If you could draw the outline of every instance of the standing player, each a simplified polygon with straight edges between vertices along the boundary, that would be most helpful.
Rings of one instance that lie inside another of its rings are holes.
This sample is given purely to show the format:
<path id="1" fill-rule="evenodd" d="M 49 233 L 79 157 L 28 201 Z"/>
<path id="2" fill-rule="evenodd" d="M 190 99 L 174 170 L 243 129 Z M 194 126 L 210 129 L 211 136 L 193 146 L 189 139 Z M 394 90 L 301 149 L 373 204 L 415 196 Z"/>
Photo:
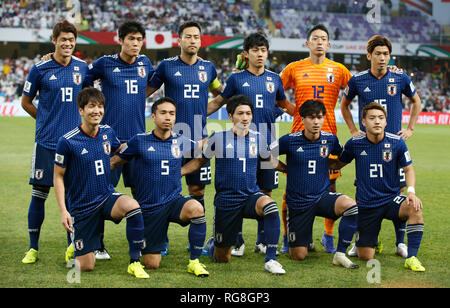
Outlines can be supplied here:
<path id="1" fill-rule="evenodd" d="M 278 145 L 273 146 L 272 153 L 281 155 L 286 154 L 287 174 L 286 202 L 288 207 L 288 226 L 289 252 L 292 259 L 297 260 L 304 260 L 308 252 L 308 246 L 312 233 L 313 223 L 316 216 L 326 217 L 335 220 L 342 216 L 339 226 L 339 239 L 337 249 L 333 259 L 333 264 L 343 266 L 347 268 L 358 268 L 358 266 L 349 260 L 345 254 L 356 230 L 358 208 L 355 201 L 345 195 L 329 191 L 330 184 L 328 159 L 329 155 L 339 155 L 342 149 L 336 136 L 330 133 L 321 130 L 327 110 L 321 101 L 309 100 L 302 104 L 299 110 L 304 130 L 286 135 L 280 138 Z"/>
<path id="2" fill-rule="evenodd" d="M 165 246 L 169 223 L 174 222 L 184 226 L 190 225 L 188 236 L 190 245 L 190 260 L 188 266 L 188 272 L 201 277 L 210 275 L 199 261 L 206 233 L 206 221 L 203 208 L 199 202 L 192 198 L 182 197 L 181 172 L 183 156 L 191 157 L 193 150 L 200 145 L 185 137 L 172 132 L 172 128 L 175 122 L 176 114 L 175 102 L 171 99 L 165 97 L 158 100 L 153 104 L 151 116 L 156 128 L 151 132 L 137 135 L 130 139 L 123 150 L 111 159 L 113 167 L 134 159 L 136 163 L 136 198 L 143 210 L 146 246 L 142 251 L 143 259 L 146 268 L 155 269 L 159 267 L 161 260 L 161 252 Z"/>
<path id="3" fill-rule="evenodd" d="M 214 227 L 214 238 L 210 243 L 210 253 L 217 262 L 228 262 L 231 257 L 232 246 L 235 244 L 238 233 L 242 226 L 242 218 L 249 218 L 263 221 L 266 245 L 265 270 L 273 274 L 284 274 L 285 271 L 276 259 L 276 253 L 280 231 L 280 221 L 276 202 L 268 196 L 261 193 L 257 183 L 257 166 L 260 159 L 269 159 L 269 154 L 265 144 L 261 139 L 261 134 L 250 129 L 253 111 L 253 105 L 251 99 L 244 95 L 238 95 L 229 99 L 227 103 L 227 112 L 233 123 L 232 129 L 216 133 L 208 139 L 204 152 L 204 157 L 196 158 L 182 167 L 182 174 L 187 174 L 199 168 L 215 155 L 215 185 L 216 193 L 214 201 L 215 210 Z"/>
<path id="4" fill-rule="evenodd" d="M 21 100 L 22 106 L 36 121 L 35 145 L 32 160 L 30 183 L 33 187 L 31 200 L 28 215 L 28 227 L 30 242 L 29 249 L 21 262 L 26 263 L 33 263 L 37 261 L 38 257 L 40 231 L 45 215 L 45 203 L 50 189 L 53 185 L 53 162 L 58 138 L 81 123 L 75 100 L 85 81 L 88 67 L 84 61 L 72 56 L 76 43 L 77 31 L 74 25 L 65 20 L 54 25 L 52 36 L 52 41 L 55 46 L 55 53 L 48 59 L 39 62 L 32 67 L 25 83 Z M 39 103 L 37 109 L 33 104 L 33 100 L 39 91 Z M 70 236 L 68 240 L 70 245 Z"/>
<path id="5" fill-rule="evenodd" d="M 347 83 L 351 77 L 350 73 L 344 65 L 330 60 L 326 56 L 326 52 L 330 46 L 328 30 L 324 25 L 320 24 L 314 26 L 308 31 L 306 45 L 310 50 L 308 58 L 291 63 L 285 68 L 281 74 L 281 78 L 285 89 L 289 87 L 293 88 L 295 92 L 295 102 L 298 110 L 302 103 L 311 99 L 323 101 L 326 109 L 326 114 L 324 124 L 322 129 L 335 135 L 337 134 L 337 130 L 334 111 L 338 98 L 340 89 L 346 87 Z M 333 233 L 334 221 L 326 218 L 325 221 L 325 231 L 321 241 L 325 248 L 326 252 L 334 253 Z M 301 131 L 304 127 L 300 115 L 295 113 L 292 125 L 291 132 Z M 340 175 L 340 170 L 330 170 L 330 178 L 331 182 L 330 191 L 335 193 L 336 189 L 336 180 Z M 286 225 L 286 203 L 283 198 L 283 210 L 282 215 L 284 226 L 284 248 L 287 248 Z M 283 252 L 287 252 L 286 249 L 281 248 Z"/>
<path id="6" fill-rule="evenodd" d="M 139 22 L 133 21 L 126 21 L 118 28 L 119 41 L 121 48 L 120 53 L 112 55 L 107 55 L 100 58 L 90 65 L 88 76 L 89 85 L 93 85 L 95 80 L 100 80 L 101 84 L 101 89 L 105 96 L 108 103 L 105 109 L 105 113 L 102 124 L 106 124 L 112 127 L 116 133 L 121 143 L 125 143 L 129 140 L 136 134 L 145 132 L 145 120 L 146 90 L 150 79 L 154 71 L 151 62 L 147 56 L 139 54 L 141 50 L 145 36 L 145 29 Z M 133 163 L 117 168 L 111 172 L 111 183 L 116 187 L 123 173 L 124 187 L 130 187 L 134 195 L 133 172 Z M 110 257 L 106 250 L 102 240 L 100 249 L 96 253 L 97 259 L 109 259 Z"/>
<path id="7" fill-rule="evenodd" d="M 348 83 L 344 96 L 341 102 L 341 108 L 342 114 L 353 136 L 361 135 L 366 128 L 362 125 L 362 111 L 365 106 L 372 102 L 376 102 L 382 105 L 386 109 L 388 117 L 387 121 L 386 132 L 399 135 L 406 141 L 412 134 L 421 109 L 421 101 L 409 77 L 403 72 L 396 73 L 388 70 L 387 64 L 389 63 L 392 47 L 391 43 L 388 38 L 378 35 L 369 39 L 367 46 L 367 57 L 371 64 L 370 69 L 359 73 L 352 77 Z M 405 258 L 407 257 L 407 248 L 404 242 L 405 223 L 400 221 L 394 221 L 394 226 L 396 234 L 396 248 L 395 253 Z M 408 125 L 406 129 L 402 129 L 401 125 L 402 121 L 402 96 L 403 94 L 410 98 L 411 116 Z M 357 130 L 351 114 L 349 105 L 355 96 L 358 96 L 359 116 L 360 130 Z M 405 187 L 404 170 L 400 168 L 401 187 Z M 353 248 L 348 254 L 356 253 Z"/>
<path id="8" fill-rule="evenodd" d="M 159 64 L 151 80 L 147 95 L 152 94 L 164 84 L 165 96 L 172 98 L 176 102 L 177 112 L 176 124 L 174 128 L 175 132 L 180 132 L 191 139 L 197 141 L 201 140 L 207 136 L 206 125 L 207 110 L 209 91 L 216 97 L 221 91 L 221 86 L 217 78 L 217 73 L 213 63 L 202 59 L 198 57 L 198 52 L 201 45 L 201 27 L 197 22 L 189 21 L 180 26 L 178 32 L 179 37 L 178 41 L 181 51 L 180 55 L 173 58 L 165 59 Z M 204 206 L 204 201 L 205 185 L 210 184 L 211 180 L 211 171 L 209 163 L 198 171 L 186 177 L 186 181 L 190 195 Z M 168 246 L 166 250 L 165 255 L 168 251 Z"/>
<path id="9" fill-rule="evenodd" d="M 278 74 L 265 69 L 265 64 L 268 58 L 269 42 L 262 34 L 254 33 L 245 38 L 243 46 L 243 54 L 248 63 L 248 67 L 240 72 L 234 73 L 227 79 L 224 91 L 208 103 L 208 115 L 213 113 L 226 103 L 227 99 L 235 95 L 243 94 L 252 99 L 254 107 L 253 120 L 254 126 L 252 129 L 261 133 L 261 140 L 268 145 L 276 140 L 275 131 L 275 119 L 274 114 L 275 108 L 281 107 L 288 111 L 293 116 L 295 112 L 295 106 L 287 101 L 285 96 L 282 82 Z M 273 189 L 278 188 L 278 173 L 273 169 L 262 168 L 258 164 L 257 179 L 257 183 L 263 193 L 270 197 Z M 262 221 L 258 221 L 258 228 L 257 241 L 255 247 L 256 252 L 265 252 Z M 244 242 L 241 232 L 232 254 L 242 256 L 244 252 Z"/>
<path id="10" fill-rule="evenodd" d="M 77 265 L 81 271 L 92 271 L 95 266 L 94 250 L 98 248 L 103 231 L 104 220 L 110 220 L 118 224 L 125 216 L 127 221 L 126 230 L 126 235 L 129 245 L 130 263 L 128 267 L 128 272 L 138 278 L 150 278 L 139 261 L 140 253 L 144 239 L 144 224 L 140 206 L 134 199 L 116 192 L 110 183 L 110 154 L 119 148 L 120 144 L 113 130 L 108 125 L 100 125 L 104 113 L 105 97 L 99 90 L 90 87 L 82 90 L 77 97 L 77 103 L 83 123 L 60 138 L 57 144 L 55 156 L 54 179 L 55 192 L 61 215 L 61 221 L 65 229 L 73 234 L 73 241 L 75 249 L 75 258 Z M 67 195 L 67 205 L 65 200 Z"/>
<path id="11" fill-rule="evenodd" d="M 418 251 L 423 233 L 424 227 L 422 212 L 422 204 L 415 194 L 415 184 L 416 180 L 411 158 L 404 140 L 399 135 L 390 133 L 384 130 L 387 126 L 387 112 L 380 104 L 373 102 L 363 107 L 361 124 L 366 127 L 366 134 L 355 136 L 347 142 L 341 155 L 335 167 L 339 168 L 355 160 L 357 186 L 356 195 L 359 210 L 358 219 L 358 230 L 356 244 L 359 258 L 363 260 L 369 260 L 374 258 L 376 244 L 382 221 L 385 218 L 392 220 L 396 225 L 407 221 L 406 231 L 408 240 L 407 257 L 404 267 L 416 271 L 426 271 L 417 258 Z M 407 188 L 407 196 L 400 194 L 399 167 L 404 169 Z"/>

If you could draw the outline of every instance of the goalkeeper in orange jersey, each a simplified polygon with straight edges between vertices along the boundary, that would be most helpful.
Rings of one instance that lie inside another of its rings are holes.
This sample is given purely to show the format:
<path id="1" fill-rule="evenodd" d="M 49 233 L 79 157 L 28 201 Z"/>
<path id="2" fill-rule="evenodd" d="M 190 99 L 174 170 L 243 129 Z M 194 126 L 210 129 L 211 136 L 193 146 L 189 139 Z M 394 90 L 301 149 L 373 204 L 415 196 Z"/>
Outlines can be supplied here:
<path id="1" fill-rule="evenodd" d="M 310 99 L 320 100 L 324 103 L 326 110 L 325 121 L 322 130 L 337 135 L 337 130 L 334 110 L 338 99 L 339 93 L 341 88 L 345 88 L 352 75 L 344 65 L 330 60 L 326 57 L 326 53 L 330 46 L 328 29 L 323 25 L 319 24 L 314 26 L 308 31 L 306 45 L 310 51 L 308 58 L 290 63 L 281 73 L 281 78 L 285 89 L 289 87 L 294 88 L 296 109 L 298 110 L 302 103 Z M 336 252 L 333 241 L 333 230 L 335 221 L 325 218 L 325 231 L 322 237 L 321 242 L 324 246 L 326 252 L 332 253 Z M 287 233 L 287 208 L 284 194 L 282 206 L 282 217 L 284 229 L 284 239 L 281 251 L 288 252 Z M 305 128 L 297 111 L 294 117 L 292 125 L 291 132 L 301 131 Z M 340 175 L 340 170 L 330 170 L 330 179 L 331 183 L 330 192 L 336 192 L 336 180 Z M 313 248 L 312 238 L 311 238 L 311 244 Z"/>

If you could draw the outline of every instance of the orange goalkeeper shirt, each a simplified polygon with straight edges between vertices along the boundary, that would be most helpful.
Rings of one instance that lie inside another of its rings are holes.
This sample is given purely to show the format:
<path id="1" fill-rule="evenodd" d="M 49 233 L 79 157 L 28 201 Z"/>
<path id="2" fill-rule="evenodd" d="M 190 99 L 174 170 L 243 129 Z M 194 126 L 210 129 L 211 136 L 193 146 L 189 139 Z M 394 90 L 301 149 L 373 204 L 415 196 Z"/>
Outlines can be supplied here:
<path id="1" fill-rule="evenodd" d="M 320 100 L 324 103 L 326 110 L 325 121 L 322 130 L 337 135 L 337 130 L 334 110 L 338 99 L 340 89 L 346 87 L 348 82 L 351 78 L 351 74 L 345 66 L 339 63 L 332 61 L 327 58 L 322 64 L 318 65 L 312 63 L 309 57 L 302 60 L 290 63 L 281 74 L 281 78 L 285 89 L 289 87 L 293 88 L 295 92 L 295 102 L 297 111 L 304 101 L 311 99 Z M 292 124 L 291 133 L 305 129 L 300 116 L 296 111 Z"/>

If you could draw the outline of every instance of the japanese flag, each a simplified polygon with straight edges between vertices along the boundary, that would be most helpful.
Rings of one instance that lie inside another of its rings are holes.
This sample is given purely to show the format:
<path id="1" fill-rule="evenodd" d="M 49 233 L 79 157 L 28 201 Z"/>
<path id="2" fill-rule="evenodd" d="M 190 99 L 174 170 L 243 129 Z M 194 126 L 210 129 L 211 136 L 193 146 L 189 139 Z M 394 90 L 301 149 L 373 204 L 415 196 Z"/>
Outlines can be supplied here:
<path id="1" fill-rule="evenodd" d="M 159 49 L 172 48 L 172 41 L 173 43 L 172 33 L 169 31 L 160 32 L 158 31 L 148 31 L 150 30 L 146 31 L 146 48 L 149 49 Z"/>

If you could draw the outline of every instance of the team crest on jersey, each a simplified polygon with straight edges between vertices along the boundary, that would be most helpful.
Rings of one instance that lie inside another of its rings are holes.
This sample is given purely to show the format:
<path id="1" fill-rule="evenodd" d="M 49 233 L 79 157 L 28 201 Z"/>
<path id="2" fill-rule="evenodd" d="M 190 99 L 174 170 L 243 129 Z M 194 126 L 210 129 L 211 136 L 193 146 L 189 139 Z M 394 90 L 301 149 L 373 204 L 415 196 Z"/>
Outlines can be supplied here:
<path id="1" fill-rule="evenodd" d="M 388 84 L 387 87 L 387 91 L 390 96 L 395 96 L 397 93 L 397 85 L 395 84 Z"/>
<path id="2" fill-rule="evenodd" d="M 392 160 L 392 150 L 390 149 L 384 149 L 382 152 L 383 157 L 382 157 L 384 161 L 389 162 Z"/>
<path id="3" fill-rule="evenodd" d="M 324 145 L 320 146 L 320 155 L 325 158 L 326 157 L 328 156 L 328 147 L 327 145 Z"/>
<path id="4" fill-rule="evenodd" d="M 207 81 L 208 77 L 208 75 L 206 71 L 200 71 L 198 72 L 199 80 L 204 83 Z"/>
<path id="5" fill-rule="evenodd" d="M 102 143 L 105 154 L 110 155 L 111 151 L 111 149 L 110 142 L 108 141 L 106 142 L 104 142 Z"/>
<path id="6" fill-rule="evenodd" d="M 139 76 L 143 78 L 145 78 L 146 74 L 146 72 L 145 67 L 141 66 L 138 66 L 137 68 Z"/>
<path id="7" fill-rule="evenodd" d="M 73 80 L 76 85 L 80 85 L 81 83 L 81 73 L 74 72 L 73 75 Z"/>
<path id="8" fill-rule="evenodd" d="M 79 251 L 83 250 L 84 246 L 84 243 L 82 239 L 78 240 L 76 240 L 75 243 L 75 249 Z"/>
<path id="9" fill-rule="evenodd" d="M 275 89 L 275 87 L 274 82 L 266 82 L 266 88 L 269 93 L 273 93 Z"/>
<path id="10" fill-rule="evenodd" d="M 333 84 L 335 81 L 335 74 L 330 72 L 328 73 L 326 74 L 328 75 L 326 75 L 328 83 Z"/>
<path id="11" fill-rule="evenodd" d="M 249 146 L 249 152 L 251 156 L 257 156 L 257 144 L 255 143 L 250 143 Z"/>
<path id="12" fill-rule="evenodd" d="M 172 144 L 171 149 L 172 154 L 174 158 L 179 158 L 181 157 L 181 153 L 180 146 L 176 144 Z"/>
<path id="13" fill-rule="evenodd" d="M 43 178 L 44 174 L 44 170 L 42 169 L 36 169 L 35 172 L 35 179 L 40 180 Z"/>

